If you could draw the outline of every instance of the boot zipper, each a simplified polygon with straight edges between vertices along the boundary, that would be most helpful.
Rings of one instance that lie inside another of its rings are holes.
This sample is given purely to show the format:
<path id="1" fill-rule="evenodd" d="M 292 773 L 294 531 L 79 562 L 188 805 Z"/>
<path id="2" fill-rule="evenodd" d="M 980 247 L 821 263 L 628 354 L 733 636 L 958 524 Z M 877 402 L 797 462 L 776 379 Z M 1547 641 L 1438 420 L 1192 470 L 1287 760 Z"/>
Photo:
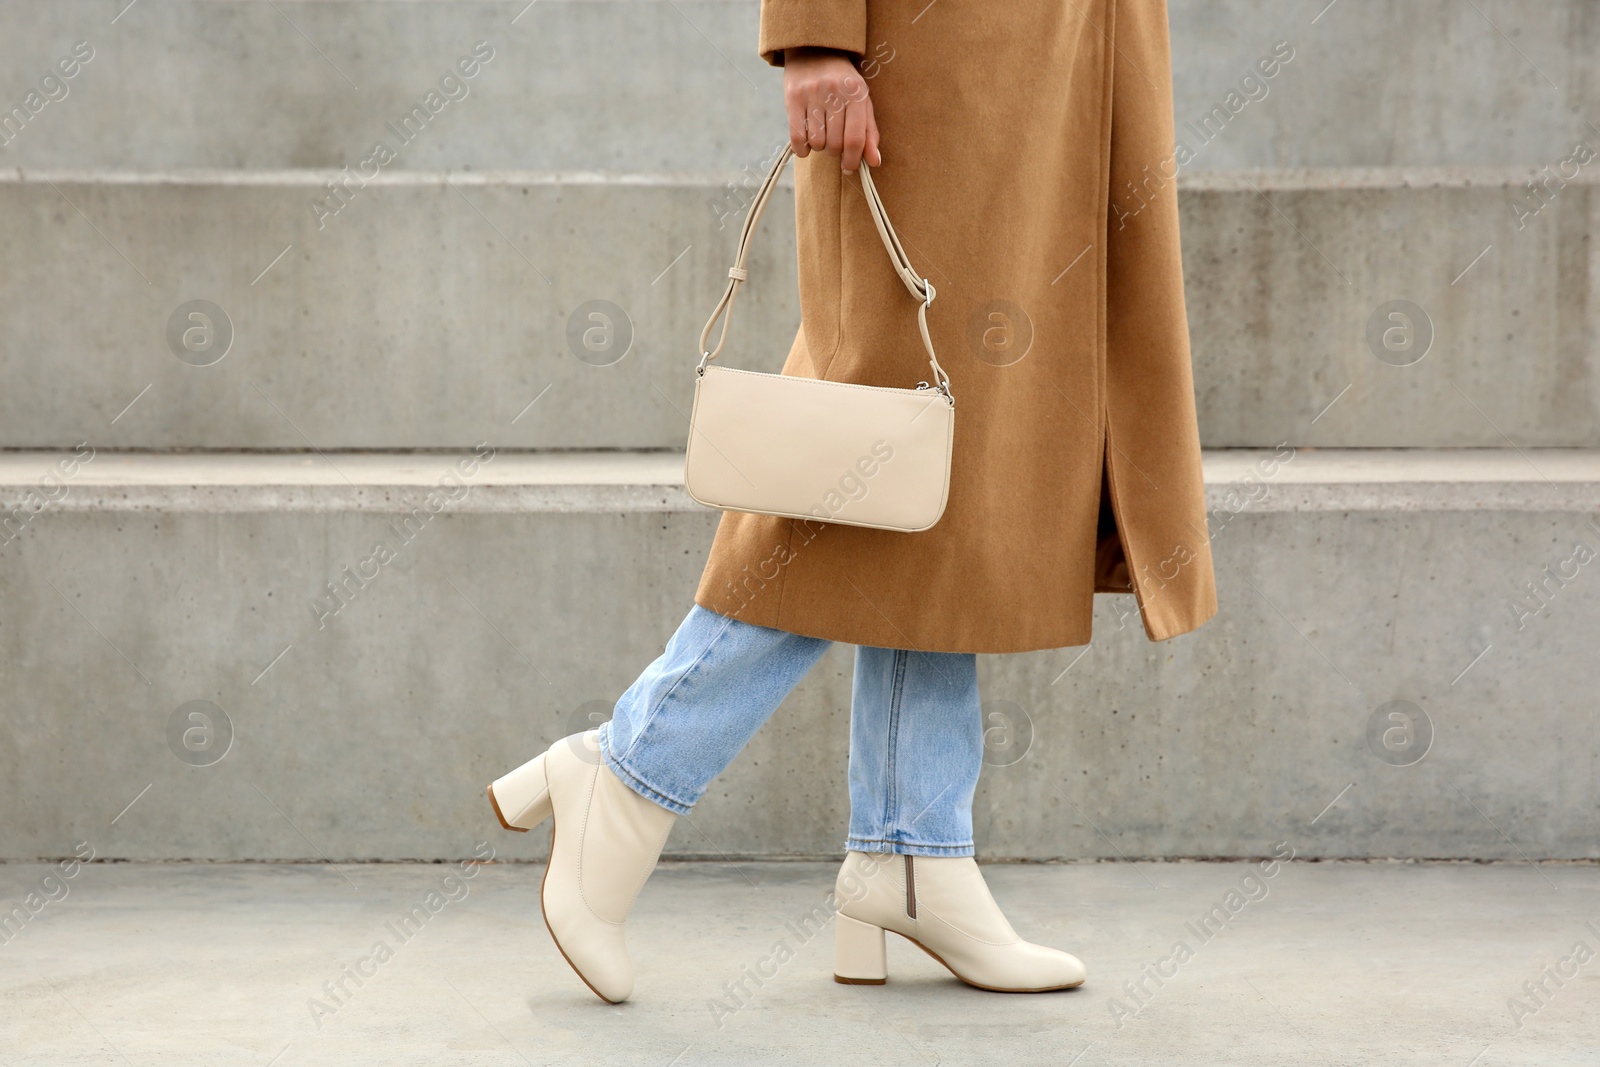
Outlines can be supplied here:
<path id="1" fill-rule="evenodd" d="M 906 915 L 912 919 L 916 919 L 916 904 L 914 874 L 913 857 L 909 854 L 904 857 L 905 861 L 906 907 Z"/>

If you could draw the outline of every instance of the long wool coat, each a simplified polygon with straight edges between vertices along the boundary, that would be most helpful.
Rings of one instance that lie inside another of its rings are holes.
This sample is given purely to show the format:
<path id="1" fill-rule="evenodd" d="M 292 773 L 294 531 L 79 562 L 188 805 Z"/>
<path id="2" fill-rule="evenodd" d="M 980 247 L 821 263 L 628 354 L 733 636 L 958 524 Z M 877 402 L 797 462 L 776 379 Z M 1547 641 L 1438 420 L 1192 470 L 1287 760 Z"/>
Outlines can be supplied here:
<path id="1" fill-rule="evenodd" d="M 858 645 L 954 652 L 1012 652 L 1088 644 L 1094 592 L 1134 592 L 1148 638 L 1162 641 L 1196 628 L 1216 612 L 1181 273 L 1168 30 L 1165 0 L 939 0 L 932 4 L 866 0 L 762 0 L 759 50 L 774 65 L 787 47 L 822 46 L 853 52 L 867 81 L 880 131 L 882 162 L 872 175 L 914 268 L 936 286 L 928 324 L 955 399 L 955 438 L 947 509 L 934 528 L 913 534 L 728 511 L 722 517 L 694 600 L 703 607 L 757 624 Z M 783 369 L 785 374 L 904 388 L 930 377 L 911 298 L 892 270 L 855 176 L 842 175 L 838 158 L 815 153 L 794 163 L 802 324 Z"/>

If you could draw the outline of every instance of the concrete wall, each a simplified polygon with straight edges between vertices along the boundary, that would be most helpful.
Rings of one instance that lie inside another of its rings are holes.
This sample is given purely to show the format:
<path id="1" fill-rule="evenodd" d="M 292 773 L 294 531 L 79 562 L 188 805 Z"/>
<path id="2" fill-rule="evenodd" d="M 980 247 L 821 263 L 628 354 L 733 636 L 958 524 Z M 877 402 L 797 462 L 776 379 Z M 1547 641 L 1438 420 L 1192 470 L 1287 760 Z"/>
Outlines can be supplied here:
<path id="1" fill-rule="evenodd" d="M 776 73 L 756 56 L 757 4 L 752 0 L 541 2 L 524 12 L 517 2 L 475 2 L 180 0 L 136 5 L 115 21 L 100 0 L 9 1 L 0 6 L 0 99 L 15 104 L 80 39 L 96 51 L 63 100 L 49 104 L 0 157 L 24 167 L 336 167 L 358 161 L 377 135 L 482 39 L 496 51 L 459 103 L 450 103 L 397 164 L 422 169 L 699 170 L 753 166 L 784 128 Z M 1176 113 L 1180 128 L 1241 97 L 1223 131 L 1196 148 L 1196 168 L 1549 164 L 1595 133 L 1581 119 L 1600 112 L 1591 65 L 1600 37 L 1593 5 L 1582 0 L 1464 4 L 1449 0 L 1411 0 L 1403 5 L 1295 0 L 1170 0 Z M 1282 42 L 1293 53 L 1279 74 L 1257 86 L 1239 83 Z"/>
<path id="2" fill-rule="evenodd" d="M 711 210 L 740 206 L 717 181 L 516 175 L 463 178 L 411 174 L 362 189 L 320 226 L 307 205 L 328 175 L 299 172 L 181 180 L 0 180 L 0 211 L 11 229 L 0 251 L 0 306 L 31 309 L 0 322 L 0 446 L 70 446 L 86 438 L 121 448 L 464 448 L 493 423 L 506 447 L 683 448 L 697 334 L 723 286 L 736 232 Z M 1289 171 L 1186 179 L 1182 196 L 1186 278 L 1202 439 L 1208 447 L 1503 446 L 1600 446 L 1600 376 L 1595 367 L 1594 199 L 1588 174 L 1541 202 L 1523 197 L 1527 171 Z M 778 369 L 797 325 L 791 193 L 781 192 L 755 247 L 727 358 L 752 369 Z M 232 327 L 232 347 L 218 363 L 198 368 L 177 356 L 167 333 L 181 306 L 199 297 L 219 305 Z M 964 344 L 967 317 L 999 294 L 944 288 L 929 320 L 952 374 L 997 372 Z M 1404 299 L 1420 307 L 1427 354 L 1402 367 L 1368 336 L 1384 305 Z M 574 339 L 594 299 L 620 308 L 611 351 L 588 354 Z"/>
<path id="3" fill-rule="evenodd" d="M 350 860 L 459 857 L 462 841 L 494 835 L 503 856 L 538 857 L 544 835 L 506 836 L 490 820 L 482 785 L 611 703 L 661 647 L 687 608 L 715 520 L 677 485 L 694 339 L 723 282 L 744 185 L 782 134 L 778 74 L 756 58 L 754 0 L 147 2 L 0 0 L 0 117 L 82 40 L 95 51 L 53 99 L 0 137 L 0 860 L 68 855 L 83 840 L 107 858 Z M 1595 367 L 1593 144 L 1600 14 L 1592 3 L 1422 0 L 1400 6 L 1314 0 L 1171 0 L 1176 116 L 1194 160 L 1179 179 L 1201 437 L 1211 448 L 1301 446 L 1292 463 L 1265 477 L 1253 452 L 1207 456 L 1222 615 L 1193 636 L 1150 645 L 1127 597 L 1099 598 L 1094 645 L 981 660 L 991 742 L 976 811 L 981 854 L 1013 859 L 1266 855 L 1290 825 L 1299 856 L 1596 857 L 1599 792 L 1592 641 L 1600 616 L 1591 564 L 1600 533 L 1600 398 Z M 677 856 L 832 856 L 842 844 L 850 649 L 833 648 L 669 843 Z M 319 623 L 311 599 L 370 550 L 453 457 L 348 454 L 339 450 L 461 449 L 481 440 L 504 451 L 467 501 L 434 519 L 344 608 Z M 757 248 L 733 334 L 741 367 L 776 369 L 797 325 L 790 194 L 781 192 Z M 383 172 L 331 217 L 309 204 L 482 39 L 495 53 Z M 62 496 L 42 479 L 65 447 L 98 450 Z M 944 290 L 932 314 L 936 338 L 987 297 Z M 625 327 L 598 351 L 579 342 L 592 300 Z M 1276 49 L 1283 68 L 1259 86 L 1240 79 Z M 972 355 L 946 343 L 940 355 L 958 376 Z"/>
<path id="4" fill-rule="evenodd" d="M 0 858 L 64 855 L 81 839 L 113 858 L 399 859 L 455 856 L 462 840 L 493 833 L 502 855 L 539 856 L 543 835 L 505 836 L 483 800 L 484 783 L 605 710 L 658 652 L 687 609 L 716 518 L 671 487 L 657 502 L 624 511 L 566 496 L 504 514 L 491 490 L 439 515 L 404 545 L 389 526 L 396 502 L 323 510 L 313 488 L 296 500 L 169 496 L 169 508 L 88 485 L 35 517 L 0 554 L 0 677 L 9 728 L 0 733 Z M 1393 474 L 1420 464 L 1305 451 L 1264 479 L 1257 454 L 1227 454 L 1211 464 L 1214 539 L 1222 614 L 1196 634 L 1158 645 L 1146 641 L 1131 597 L 1100 597 L 1092 646 L 979 659 L 992 743 L 976 809 L 981 854 L 993 858 L 1260 855 L 1291 825 L 1300 856 L 1597 857 L 1593 641 L 1600 619 L 1592 567 L 1568 563 L 1576 540 L 1600 545 L 1600 469 L 1592 455 L 1531 454 L 1550 481 L 1504 462 L 1488 481 L 1441 455 L 1423 492 Z M 671 839 L 674 856 L 819 856 L 839 851 L 846 821 L 845 752 L 851 648 L 833 648 Z M 191 700 L 214 703 L 232 724 L 232 746 L 214 766 L 189 766 L 170 732 Z M 321 626 L 310 601 L 382 539 L 399 555 Z M 1433 740 L 1394 734 L 1426 714 Z M 357 458 L 334 459 L 360 485 Z M 1545 582 L 1546 600 L 1532 599 L 1523 583 Z M 12 474 L 5 496 L 14 501 L 26 479 Z M 1545 566 L 1572 576 L 1551 585 Z"/>

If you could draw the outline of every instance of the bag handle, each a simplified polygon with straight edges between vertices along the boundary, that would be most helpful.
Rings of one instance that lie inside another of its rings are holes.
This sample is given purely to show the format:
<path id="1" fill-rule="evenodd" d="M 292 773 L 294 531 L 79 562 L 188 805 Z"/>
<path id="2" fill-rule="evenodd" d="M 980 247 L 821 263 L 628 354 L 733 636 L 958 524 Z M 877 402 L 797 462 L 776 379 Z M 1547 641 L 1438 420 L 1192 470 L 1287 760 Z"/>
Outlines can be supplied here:
<path id="1" fill-rule="evenodd" d="M 731 320 L 731 309 L 740 285 L 749 278 L 745 264 L 753 233 L 783 170 L 793 153 L 792 146 L 786 144 L 752 201 L 743 225 L 734 264 L 729 270 L 728 286 L 702 331 L 699 342 L 702 356 L 695 373 L 702 375 L 707 362 L 718 357 L 725 344 Z M 915 272 L 894 229 L 888 219 L 870 174 L 869 165 L 863 160 L 858 171 L 868 206 L 893 267 L 910 294 L 919 302 L 917 310 L 918 326 L 933 373 L 933 386 L 953 405 L 948 376 L 937 360 L 927 325 L 926 313 L 936 294 L 931 282 Z M 719 316 L 724 320 L 715 350 L 706 348 L 710 334 Z M 919 383 L 919 388 L 929 387 L 927 383 Z"/>

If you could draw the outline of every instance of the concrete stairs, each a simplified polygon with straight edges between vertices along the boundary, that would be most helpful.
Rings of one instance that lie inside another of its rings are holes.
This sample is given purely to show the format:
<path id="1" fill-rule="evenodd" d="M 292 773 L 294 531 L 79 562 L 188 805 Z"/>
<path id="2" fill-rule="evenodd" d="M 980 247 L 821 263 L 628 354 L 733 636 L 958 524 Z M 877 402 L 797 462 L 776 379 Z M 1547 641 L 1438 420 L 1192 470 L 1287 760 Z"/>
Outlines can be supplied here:
<path id="1" fill-rule="evenodd" d="M 782 131 L 777 75 L 754 56 L 756 5 L 741 0 L 490 3 L 200 0 L 133 5 L 0 3 L 0 105 L 18 104 L 80 39 L 94 52 L 0 149 L 0 707 L 0 860 L 69 856 L 80 840 L 123 859 L 431 859 L 466 856 L 490 832 L 481 784 L 554 738 L 592 722 L 660 649 L 688 605 L 717 516 L 686 498 L 680 480 L 694 337 L 720 286 L 747 183 Z M 1600 792 L 1591 648 L 1600 626 L 1600 395 L 1592 241 L 1600 89 L 1590 71 L 1600 33 L 1591 5 L 1425 1 L 1405 6 L 1171 0 L 1178 118 L 1207 136 L 1180 178 L 1186 277 L 1222 615 L 1194 636 L 1147 643 L 1129 597 L 1100 597 L 1092 646 L 982 659 L 991 745 L 977 808 L 981 856 L 1016 859 L 1265 856 L 1286 839 L 1305 857 L 1595 858 Z M 823 857 L 842 847 L 850 649 L 835 647 L 668 844 L 678 857 Z M 740 300 L 741 365 L 776 370 L 798 320 L 787 190 L 751 266 L 766 281 Z M 450 98 L 369 181 L 350 180 L 379 139 L 433 89 Z M 598 350 L 574 339 L 601 300 L 616 331 Z M 1272 80 L 1239 84 L 1282 41 L 1295 53 Z M 539 856 L 543 834 L 496 844 L 507 858 Z"/>

